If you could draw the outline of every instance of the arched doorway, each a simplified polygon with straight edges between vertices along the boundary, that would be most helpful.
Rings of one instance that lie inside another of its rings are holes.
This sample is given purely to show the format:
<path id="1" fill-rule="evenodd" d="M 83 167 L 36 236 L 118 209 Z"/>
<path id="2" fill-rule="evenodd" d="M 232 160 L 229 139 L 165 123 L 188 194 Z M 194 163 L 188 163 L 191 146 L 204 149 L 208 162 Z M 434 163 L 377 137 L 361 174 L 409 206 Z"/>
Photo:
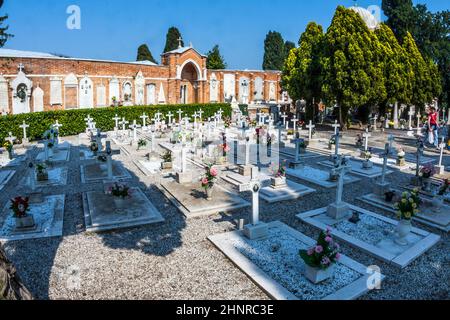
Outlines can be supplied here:
<path id="1" fill-rule="evenodd" d="M 184 66 L 181 72 L 180 91 L 180 103 L 184 104 L 197 103 L 199 102 L 199 96 L 198 92 L 199 88 L 199 84 L 198 80 L 200 75 L 196 65 L 191 62 L 187 62 Z"/>

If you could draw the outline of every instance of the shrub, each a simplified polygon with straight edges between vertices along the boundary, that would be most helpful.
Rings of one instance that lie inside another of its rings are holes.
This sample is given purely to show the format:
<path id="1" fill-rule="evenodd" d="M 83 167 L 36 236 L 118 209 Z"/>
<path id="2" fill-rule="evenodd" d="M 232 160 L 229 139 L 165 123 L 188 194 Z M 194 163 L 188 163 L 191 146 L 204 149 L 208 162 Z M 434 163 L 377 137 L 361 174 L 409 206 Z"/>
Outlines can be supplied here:
<path id="1" fill-rule="evenodd" d="M 14 136 L 23 138 L 23 130 L 19 127 L 24 120 L 30 126 L 28 129 L 28 136 L 30 140 L 38 140 L 42 138 L 42 134 L 57 120 L 63 125 L 60 129 L 59 136 L 66 136 L 77 135 L 85 131 L 86 127 L 86 123 L 84 119 L 89 115 L 93 118 L 96 123 L 96 127 L 104 131 L 109 131 L 113 130 L 115 124 L 113 118 L 117 114 L 119 117 L 124 118 L 131 123 L 134 119 L 141 123 L 140 117 L 144 111 L 148 116 L 153 117 L 155 113 L 159 111 L 164 113 L 173 112 L 175 119 L 179 119 L 176 113 L 179 109 L 183 110 L 183 117 L 187 115 L 192 117 L 193 114 L 201 108 L 204 112 L 202 118 L 206 119 L 213 116 L 220 108 L 224 111 L 223 116 L 231 116 L 232 110 L 230 104 L 185 104 L 181 105 L 158 105 L 146 106 L 116 107 L 85 109 L 51 111 L 14 115 L 9 115 L 0 117 L 0 144 L 3 144 L 5 136 L 6 138 L 11 131 Z"/>

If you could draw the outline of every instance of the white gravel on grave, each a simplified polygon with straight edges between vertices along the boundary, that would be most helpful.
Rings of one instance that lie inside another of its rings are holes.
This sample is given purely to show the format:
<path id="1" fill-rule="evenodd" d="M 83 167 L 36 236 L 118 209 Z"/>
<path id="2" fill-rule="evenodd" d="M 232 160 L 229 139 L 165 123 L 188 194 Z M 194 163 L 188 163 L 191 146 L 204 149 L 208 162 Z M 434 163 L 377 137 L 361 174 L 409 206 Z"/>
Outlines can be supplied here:
<path id="1" fill-rule="evenodd" d="M 250 240 L 243 237 L 237 240 L 232 241 L 234 247 L 273 279 L 301 300 L 315 300 L 322 299 L 331 294 L 357 280 L 361 275 L 355 271 L 341 264 L 336 264 L 333 278 L 327 280 L 322 283 L 315 285 L 303 276 L 305 265 L 299 254 L 299 249 L 309 249 L 309 246 L 286 232 L 277 228 L 271 228 L 269 231 L 269 238 L 262 240 Z"/>

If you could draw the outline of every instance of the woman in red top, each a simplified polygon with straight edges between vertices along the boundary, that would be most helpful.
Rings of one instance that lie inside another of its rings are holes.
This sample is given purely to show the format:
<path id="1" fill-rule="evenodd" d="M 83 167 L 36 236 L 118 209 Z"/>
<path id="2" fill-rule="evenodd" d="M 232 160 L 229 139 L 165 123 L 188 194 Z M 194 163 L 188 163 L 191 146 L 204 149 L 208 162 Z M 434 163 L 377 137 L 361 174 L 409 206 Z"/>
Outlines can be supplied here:
<path id="1" fill-rule="evenodd" d="M 439 127 L 439 126 L 437 118 L 438 118 L 438 115 L 435 108 L 433 106 L 428 116 L 428 126 L 430 134 L 432 132 L 434 136 L 434 140 L 433 144 L 437 149 L 439 145 L 438 133 Z"/>

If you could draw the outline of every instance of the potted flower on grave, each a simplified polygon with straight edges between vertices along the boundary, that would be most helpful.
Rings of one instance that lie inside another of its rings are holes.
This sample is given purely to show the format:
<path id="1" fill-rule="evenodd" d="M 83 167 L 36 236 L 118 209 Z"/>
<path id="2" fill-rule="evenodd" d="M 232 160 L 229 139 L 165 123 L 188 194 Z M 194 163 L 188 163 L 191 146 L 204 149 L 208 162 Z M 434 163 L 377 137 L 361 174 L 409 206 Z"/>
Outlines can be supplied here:
<path id="1" fill-rule="evenodd" d="M 405 129 L 406 121 L 405 119 L 400 119 L 400 121 L 401 129 L 404 130 Z"/>
<path id="2" fill-rule="evenodd" d="M 365 169 L 369 169 L 373 167 L 373 163 L 369 160 L 372 158 L 372 154 L 370 150 L 366 150 L 362 153 L 364 161 L 363 162 L 363 168 Z"/>
<path id="3" fill-rule="evenodd" d="M 273 176 L 271 178 L 271 183 L 272 187 L 277 188 L 281 187 L 286 186 L 286 160 L 283 160 L 283 161 L 280 165 L 271 163 L 270 170 Z"/>
<path id="4" fill-rule="evenodd" d="M 10 141 L 6 141 L 3 145 L 3 146 L 8 153 L 8 156 L 11 161 L 13 158 L 13 145 Z"/>
<path id="5" fill-rule="evenodd" d="M 328 145 L 328 149 L 331 150 L 332 150 L 333 146 L 336 145 L 336 139 L 334 135 L 329 139 Z"/>
<path id="6" fill-rule="evenodd" d="M 395 204 L 395 208 L 397 211 L 398 218 L 400 219 L 396 229 L 397 235 L 395 242 L 401 245 L 408 245 L 406 238 L 410 233 L 412 228 L 411 221 L 414 216 L 419 213 L 418 209 L 420 204 L 419 190 L 415 189 L 410 193 L 408 192 L 404 192 L 400 201 Z"/>
<path id="7" fill-rule="evenodd" d="M 397 166 L 404 166 L 405 164 L 405 157 L 406 153 L 405 152 L 401 147 L 398 151 L 397 156 L 397 158 L 396 162 Z"/>
<path id="8" fill-rule="evenodd" d="M 395 195 L 395 191 L 389 190 L 391 191 L 386 192 L 385 195 L 385 201 L 390 203 L 391 202 L 392 202 Z"/>
<path id="9" fill-rule="evenodd" d="M 132 197 L 130 196 L 132 195 L 131 190 L 128 186 L 124 184 L 120 184 L 116 182 L 113 186 L 109 188 L 107 193 L 111 195 L 112 195 L 115 204 L 117 209 L 123 209 L 128 205 L 127 200 Z"/>
<path id="10" fill-rule="evenodd" d="M 302 140 L 299 143 L 299 153 L 302 154 L 306 153 L 307 143 L 304 139 L 300 139 Z"/>
<path id="11" fill-rule="evenodd" d="M 92 141 L 94 142 L 91 142 L 90 146 L 90 150 L 93 152 L 94 156 L 96 156 L 99 149 L 99 147 L 97 143 L 98 142 Z"/>
<path id="12" fill-rule="evenodd" d="M 428 179 L 432 177 L 436 172 L 436 171 L 434 166 L 430 164 L 425 164 L 420 171 L 424 179 Z"/>
<path id="13" fill-rule="evenodd" d="M 138 152 L 141 148 L 145 148 L 147 145 L 147 141 L 144 139 L 139 139 L 138 144 L 137 150 Z"/>
<path id="14" fill-rule="evenodd" d="M 224 127 L 227 129 L 231 127 L 232 122 L 230 117 L 226 117 L 222 120 L 224 121 Z"/>
<path id="15" fill-rule="evenodd" d="M 105 155 L 101 155 L 97 157 L 97 160 L 104 163 L 107 162 L 107 157 Z"/>
<path id="16" fill-rule="evenodd" d="M 38 163 L 35 168 L 36 168 L 36 177 L 37 181 L 47 181 L 48 179 L 48 173 L 46 167 L 47 166 L 43 163 Z"/>
<path id="17" fill-rule="evenodd" d="M 205 167 L 205 175 L 201 180 L 202 188 L 205 190 L 206 200 L 211 201 L 212 199 L 213 187 L 214 189 L 216 178 L 217 180 L 218 172 L 216 168 L 215 168 L 210 164 Z"/>
<path id="18" fill-rule="evenodd" d="M 395 122 L 391 121 L 388 123 L 389 128 L 392 129 L 393 129 L 395 124 L 393 123 Z"/>
<path id="19" fill-rule="evenodd" d="M 316 245 L 308 250 L 300 250 L 299 254 L 305 264 L 304 276 L 310 281 L 315 284 L 325 281 L 333 276 L 335 264 L 340 260 L 340 246 L 332 239 L 331 230 L 327 228 L 327 231 L 322 231 L 320 234 Z"/>
<path id="20" fill-rule="evenodd" d="M 22 229 L 31 228 L 35 226 L 34 218 L 32 214 L 28 214 L 29 208 L 29 197 L 17 197 L 11 200 L 11 204 L 10 208 L 13 212 L 13 216 L 15 219 L 17 229 Z"/>
<path id="21" fill-rule="evenodd" d="M 162 160 L 161 167 L 163 170 L 168 169 L 172 169 L 173 165 L 172 164 L 172 154 L 170 151 L 166 151 L 161 157 Z"/>
<path id="22" fill-rule="evenodd" d="M 288 129 L 287 134 L 287 136 L 293 136 L 295 132 L 293 129 Z"/>

